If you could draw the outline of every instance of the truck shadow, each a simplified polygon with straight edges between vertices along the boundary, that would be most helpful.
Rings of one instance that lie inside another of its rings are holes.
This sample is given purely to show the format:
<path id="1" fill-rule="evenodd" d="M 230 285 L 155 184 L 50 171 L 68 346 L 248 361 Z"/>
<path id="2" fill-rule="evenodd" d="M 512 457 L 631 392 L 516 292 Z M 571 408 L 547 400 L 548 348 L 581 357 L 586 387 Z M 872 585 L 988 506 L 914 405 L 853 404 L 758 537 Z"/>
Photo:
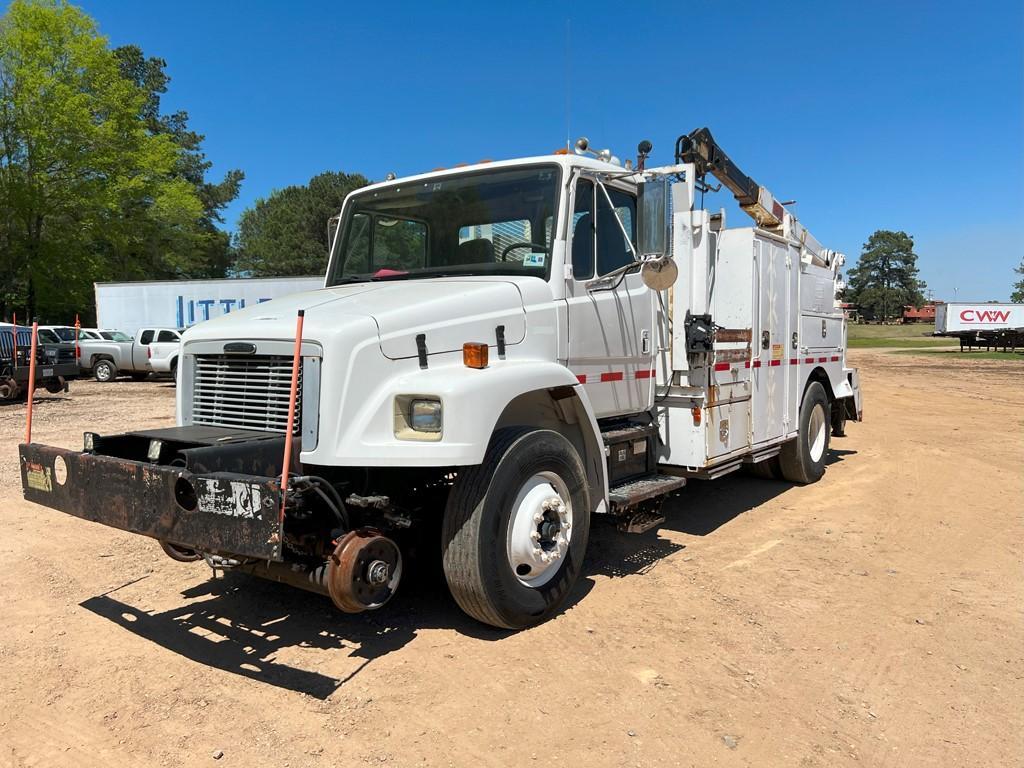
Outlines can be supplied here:
<path id="1" fill-rule="evenodd" d="M 426 546 L 427 553 L 410 558 L 410 568 L 396 597 L 381 611 L 348 616 L 337 611 L 328 598 L 257 578 L 228 573 L 220 578 L 205 580 L 182 592 L 182 605 L 166 611 L 146 612 L 107 593 L 84 600 L 80 606 L 141 638 L 202 665 L 323 700 L 335 693 L 376 659 L 404 648 L 424 629 L 449 629 L 480 641 L 500 641 L 513 633 L 482 625 L 463 614 L 448 593 L 436 549 Z M 679 496 L 666 502 L 666 522 L 659 528 L 640 535 L 621 534 L 608 520 L 595 522 L 582 576 L 562 611 L 569 610 L 592 590 L 597 576 L 616 578 L 645 574 L 662 560 L 686 548 L 657 534 L 660 529 L 696 536 L 709 536 L 728 522 L 791 489 L 792 484 L 737 475 L 724 482 L 692 481 Z M 361 661 L 341 678 L 282 661 L 288 649 L 309 649 L 341 653 Z M 829 464 L 855 452 L 832 450 Z"/>
<path id="2" fill-rule="evenodd" d="M 481 641 L 499 641 L 513 633 L 482 625 L 462 613 L 449 594 L 438 564 L 436 571 L 431 562 L 407 575 L 399 592 L 383 610 L 355 615 L 342 614 L 328 598 L 284 585 L 238 574 L 229 574 L 200 583 L 182 592 L 182 605 L 166 611 L 147 612 L 105 593 L 80 602 L 80 606 L 145 640 L 202 665 L 323 700 L 335 693 L 375 660 L 404 647 L 423 629 L 449 629 Z M 316 661 L 305 668 L 282 661 L 281 656 L 294 658 L 294 649 L 323 650 L 363 660 L 340 678 L 316 670 Z M 570 603 L 578 602 L 594 584 L 588 580 L 576 589 Z"/>

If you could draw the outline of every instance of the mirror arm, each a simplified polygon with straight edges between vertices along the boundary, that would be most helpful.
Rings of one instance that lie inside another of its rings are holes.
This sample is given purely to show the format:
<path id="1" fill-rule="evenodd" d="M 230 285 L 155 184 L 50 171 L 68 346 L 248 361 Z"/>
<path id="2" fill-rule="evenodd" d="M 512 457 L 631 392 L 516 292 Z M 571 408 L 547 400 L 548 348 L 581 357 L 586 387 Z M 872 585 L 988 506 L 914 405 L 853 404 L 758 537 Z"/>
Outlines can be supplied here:
<path id="1" fill-rule="evenodd" d="M 597 181 L 597 185 L 601 189 L 608 204 L 616 220 L 622 234 L 633 256 L 634 262 L 638 262 L 637 252 L 615 207 L 605 186 L 601 181 Z"/>

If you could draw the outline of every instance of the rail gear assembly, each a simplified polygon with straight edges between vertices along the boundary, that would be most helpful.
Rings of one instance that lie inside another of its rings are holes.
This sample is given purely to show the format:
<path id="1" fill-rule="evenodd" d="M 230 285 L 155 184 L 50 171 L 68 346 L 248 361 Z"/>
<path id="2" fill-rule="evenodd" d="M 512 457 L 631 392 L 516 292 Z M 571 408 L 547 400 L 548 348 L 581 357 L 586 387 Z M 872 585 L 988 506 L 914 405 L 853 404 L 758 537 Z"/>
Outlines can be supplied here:
<path id="1" fill-rule="evenodd" d="M 743 467 L 795 483 L 815 483 L 826 471 L 830 439 L 863 414 L 857 372 L 845 365 L 846 327 L 836 296 L 844 256 L 823 247 L 766 189 L 741 172 L 704 129 L 679 138 L 673 165 L 648 168 L 649 142 L 642 142 L 635 167 L 578 141 L 576 152 L 473 165 L 386 181 L 354 191 L 330 223 L 331 249 L 324 287 L 211 319 L 184 332 L 179 358 L 176 427 L 109 435 L 87 432 L 82 451 L 22 443 L 19 456 L 26 499 L 76 516 L 155 538 L 175 560 L 199 560 L 324 593 L 347 613 L 385 606 L 401 582 L 405 531 L 439 519 L 441 556 L 449 588 L 463 610 L 483 623 L 514 629 L 535 625 L 559 611 L 580 575 L 592 518 L 610 516 L 623 531 L 645 531 L 663 522 L 662 502 L 692 479 L 715 479 Z M 726 229 L 724 215 L 697 206 L 697 195 L 713 191 L 711 176 L 730 189 L 755 226 Z"/>

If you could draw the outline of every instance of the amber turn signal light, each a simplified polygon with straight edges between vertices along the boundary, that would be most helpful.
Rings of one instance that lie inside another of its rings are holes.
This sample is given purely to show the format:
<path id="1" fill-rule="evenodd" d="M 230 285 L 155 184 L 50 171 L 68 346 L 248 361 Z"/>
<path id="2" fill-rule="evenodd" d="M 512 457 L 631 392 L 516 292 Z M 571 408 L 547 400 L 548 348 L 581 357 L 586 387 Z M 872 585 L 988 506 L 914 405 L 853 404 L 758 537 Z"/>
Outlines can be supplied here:
<path id="1" fill-rule="evenodd" d="M 472 342 L 468 342 L 463 344 L 463 353 L 464 365 L 471 368 L 482 369 L 488 367 L 488 345 L 484 343 Z"/>

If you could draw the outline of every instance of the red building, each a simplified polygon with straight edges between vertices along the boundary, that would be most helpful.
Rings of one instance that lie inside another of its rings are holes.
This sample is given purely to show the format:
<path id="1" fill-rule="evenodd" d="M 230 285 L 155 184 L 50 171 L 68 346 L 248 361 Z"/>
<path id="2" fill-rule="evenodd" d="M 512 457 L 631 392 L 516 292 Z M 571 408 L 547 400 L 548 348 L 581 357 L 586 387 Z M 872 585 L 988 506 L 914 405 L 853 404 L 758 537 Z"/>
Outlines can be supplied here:
<path id="1" fill-rule="evenodd" d="M 920 307 L 907 306 L 903 307 L 902 320 L 903 323 L 934 323 L 936 312 L 936 306 L 945 302 L 937 301 L 931 301 Z"/>

